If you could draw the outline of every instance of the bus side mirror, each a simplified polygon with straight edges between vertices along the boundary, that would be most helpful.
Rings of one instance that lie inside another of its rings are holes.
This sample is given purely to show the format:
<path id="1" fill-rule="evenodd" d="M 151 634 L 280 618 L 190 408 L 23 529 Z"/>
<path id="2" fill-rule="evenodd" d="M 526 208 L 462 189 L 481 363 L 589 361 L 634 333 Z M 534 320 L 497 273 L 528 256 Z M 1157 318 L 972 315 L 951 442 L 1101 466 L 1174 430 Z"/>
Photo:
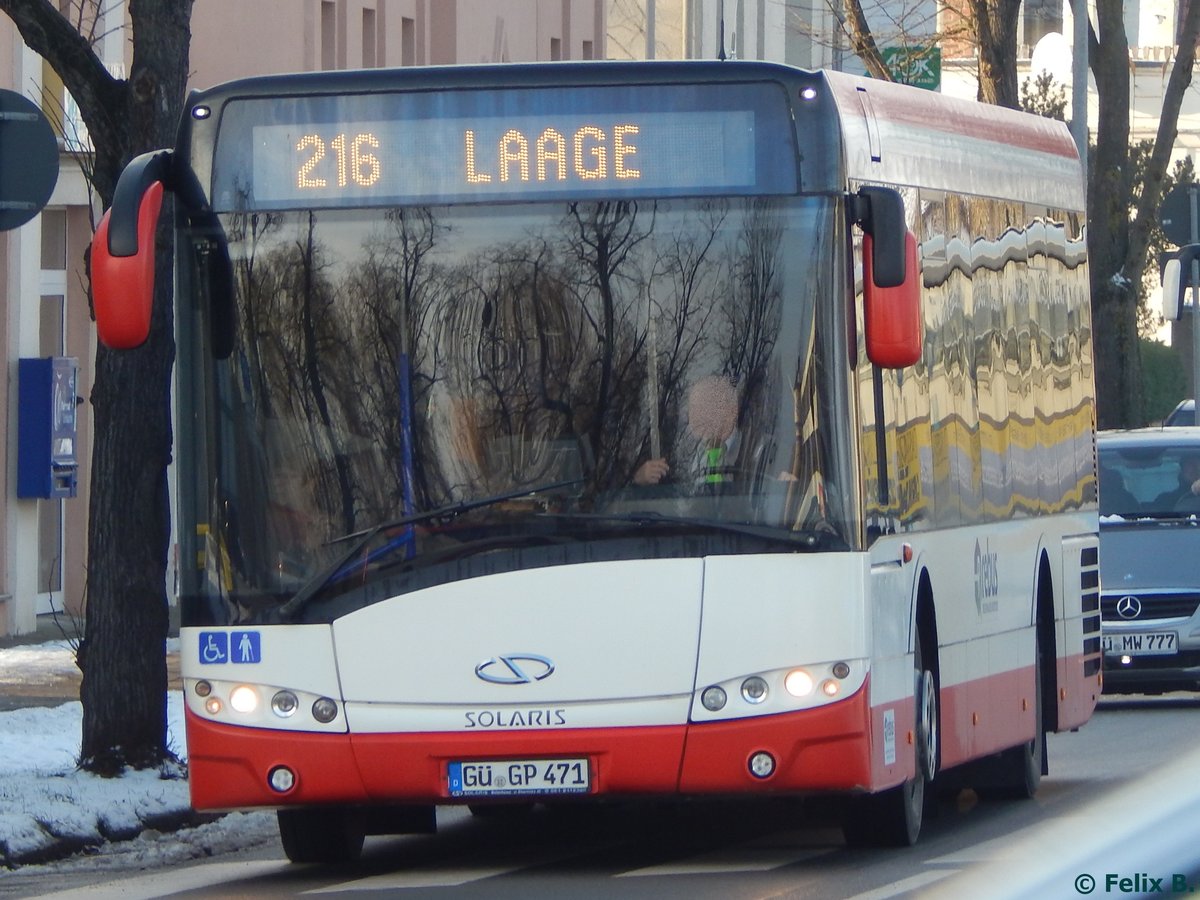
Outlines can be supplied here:
<path id="1" fill-rule="evenodd" d="M 902 368 L 913 365 L 921 358 L 923 342 L 923 322 L 921 310 L 921 276 L 915 236 L 905 228 L 903 235 L 905 278 L 897 285 L 882 286 L 874 275 L 876 255 L 872 235 L 865 235 L 863 249 L 863 285 L 866 352 L 869 360 L 880 368 Z"/>
<path id="2" fill-rule="evenodd" d="M 155 235 L 170 163 L 170 153 L 161 151 L 136 157 L 122 172 L 115 191 L 112 205 L 102 218 L 92 243 L 91 272 L 93 299 L 99 340 L 112 349 L 133 349 L 144 343 L 149 335 L 154 291 Z"/>
<path id="3" fill-rule="evenodd" d="M 1176 321 L 1181 318 L 1185 289 L 1193 283 L 1192 272 L 1193 265 L 1200 257 L 1200 244 L 1191 244 L 1180 248 L 1172 259 L 1168 260 L 1164 269 L 1162 280 L 1163 304 L 1163 317 L 1169 321 Z"/>
<path id="4" fill-rule="evenodd" d="M 890 288 L 901 286 L 906 280 L 907 249 L 905 237 L 907 232 L 903 199 L 897 190 L 878 186 L 864 186 L 858 190 L 858 208 L 857 223 L 872 240 L 870 254 L 871 270 L 874 275 L 874 283 L 877 287 Z"/>

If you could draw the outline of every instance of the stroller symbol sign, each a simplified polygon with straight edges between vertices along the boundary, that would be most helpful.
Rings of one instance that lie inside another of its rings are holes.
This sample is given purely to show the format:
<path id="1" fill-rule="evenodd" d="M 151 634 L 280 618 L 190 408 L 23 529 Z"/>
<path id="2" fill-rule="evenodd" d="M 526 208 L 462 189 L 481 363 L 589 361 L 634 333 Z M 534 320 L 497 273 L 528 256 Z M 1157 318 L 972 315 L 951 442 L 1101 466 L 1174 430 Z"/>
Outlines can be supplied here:
<path id="1" fill-rule="evenodd" d="M 256 664 L 262 661 L 261 633 L 257 631 L 235 631 L 229 632 L 201 632 L 199 636 L 199 663 L 206 665 L 231 663 L 246 664 Z"/>

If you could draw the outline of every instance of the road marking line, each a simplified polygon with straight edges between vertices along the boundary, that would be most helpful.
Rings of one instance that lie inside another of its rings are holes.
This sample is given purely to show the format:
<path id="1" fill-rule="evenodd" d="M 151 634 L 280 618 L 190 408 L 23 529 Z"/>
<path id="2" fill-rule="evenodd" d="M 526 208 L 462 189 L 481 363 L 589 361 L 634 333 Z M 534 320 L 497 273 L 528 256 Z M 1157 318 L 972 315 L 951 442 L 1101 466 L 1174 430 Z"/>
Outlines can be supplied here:
<path id="1" fill-rule="evenodd" d="M 794 848 L 742 848 L 726 848 L 685 859 L 623 872 L 613 877 L 632 877 L 762 872 L 833 853 L 835 848 L 812 848 L 798 850 Z"/>
<path id="2" fill-rule="evenodd" d="M 33 900 L 87 900 L 91 898 L 105 898 L 120 897 L 124 900 L 147 900 L 232 881 L 288 871 L 291 867 L 290 863 L 273 860 L 268 861 L 212 862 L 180 869 L 169 868 L 157 873 L 109 881 L 56 893 L 41 895 Z"/>
<path id="3" fill-rule="evenodd" d="M 969 846 L 957 851 L 927 860 L 930 865 L 960 865 L 989 862 L 1012 859 L 1027 867 L 1029 851 L 1018 838 L 1026 829 L 1016 828 L 1010 833 Z M 1094 826 L 1094 819 L 1087 816 L 1073 815 L 1063 815 L 1042 821 L 1053 822 L 1058 834 L 1068 835 L 1075 830 L 1085 831 Z M 1048 856 L 1060 858 L 1052 842 L 1044 847 Z"/>
<path id="4" fill-rule="evenodd" d="M 440 867 L 435 864 L 416 870 L 404 870 L 356 879 L 302 892 L 306 895 L 354 891 L 416 888 L 452 887 L 518 871 L 543 866 L 576 856 L 577 852 L 547 852 L 514 863 L 486 866 L 452 866 Z"/>
<path id="5" fill-rule="evenodd" d="M 925 887 L 957 873 L 958 869 L 946 869 L 925 871 L 880 888 L 856 895 L 848 900 L 886 900 L 920 888 Z"/>
<path id="6" fill-rule="evenodd" d="M 496 866 L 492 867 L 468 867 L 426 870 L 411 872 L 402 871 L 366 877 L 320 888 L 304 891 L 303 895 L 310 895 L 351 891 L 367 891 L 409 888 L 453 887 L 514 871 L 525 866 Z"/>

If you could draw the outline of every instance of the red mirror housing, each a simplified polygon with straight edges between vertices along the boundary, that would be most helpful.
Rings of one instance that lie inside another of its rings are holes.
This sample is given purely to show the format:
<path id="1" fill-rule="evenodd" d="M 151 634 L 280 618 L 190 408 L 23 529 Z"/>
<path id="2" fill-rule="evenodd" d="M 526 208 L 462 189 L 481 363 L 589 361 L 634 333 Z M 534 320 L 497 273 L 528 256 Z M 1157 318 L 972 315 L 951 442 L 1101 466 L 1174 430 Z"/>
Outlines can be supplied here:
<path id="1" fill-rule="evenodd" d="M 915 236 L 910 232 L 905 233 L 905 276 L 903 282 L 894 287 L 879 287 L 874 283 L 872 267 L 872 237 L 864 234 L 863 257 L 864 311 L 866 350 L 871 362 L 882 368 L 902 368 L 913 365 L 922 357 L 923 321 L 921 311 L 921 276 Z"/>
<path id="2" fill-rule="evenodd" d="M 161 181 L 155 181 L 148 186 L 140 201 L 138 211 L 136 252 L 129 256 L 111 255 L 108 235 L 111 209 L 104 214 L 94 236 L 91 259 L 91 278 L 98 337 L 108 347 L 114 349 L 133 349 L 144 343 L 149 335 L 154 290 L 155 232 L 162 203 L 164 187 Z"/>

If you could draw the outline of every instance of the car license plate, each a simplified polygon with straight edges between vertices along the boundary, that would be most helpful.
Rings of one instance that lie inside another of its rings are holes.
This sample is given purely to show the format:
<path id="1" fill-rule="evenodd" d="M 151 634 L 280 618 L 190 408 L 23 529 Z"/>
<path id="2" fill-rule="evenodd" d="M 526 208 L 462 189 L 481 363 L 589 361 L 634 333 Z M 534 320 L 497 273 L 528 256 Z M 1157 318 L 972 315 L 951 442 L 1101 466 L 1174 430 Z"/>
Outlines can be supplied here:
<path id="1" fill-rule="evenodd" d="M 1126 634 L 1103 634 L 1103 652 L 1113 655 L 1147 656 L 1156 655 L 1169 655 L 1177 652 L 1177 632 L 1141 632 Z"/>
<path id="2" fill-rule="evenodd" d="M 563 759 L 502 760 L 486 761 L 454 761 L 448 765 L 449 794 L 454 797 L 475 796 L 543 795 L 555 794 L 586 793 L 591 789 L 589 761 L 585 758 Z"/>

